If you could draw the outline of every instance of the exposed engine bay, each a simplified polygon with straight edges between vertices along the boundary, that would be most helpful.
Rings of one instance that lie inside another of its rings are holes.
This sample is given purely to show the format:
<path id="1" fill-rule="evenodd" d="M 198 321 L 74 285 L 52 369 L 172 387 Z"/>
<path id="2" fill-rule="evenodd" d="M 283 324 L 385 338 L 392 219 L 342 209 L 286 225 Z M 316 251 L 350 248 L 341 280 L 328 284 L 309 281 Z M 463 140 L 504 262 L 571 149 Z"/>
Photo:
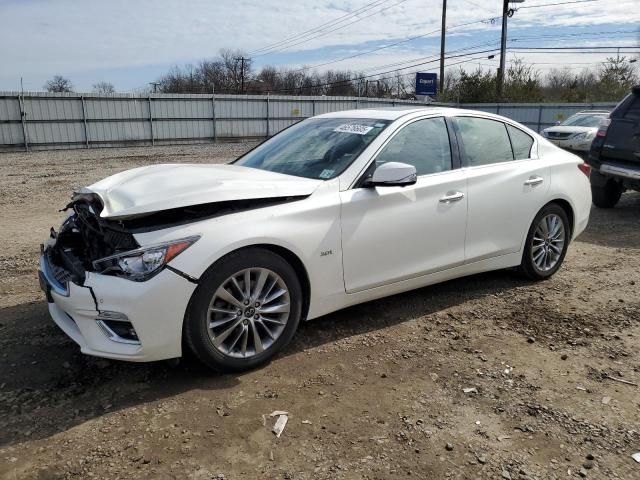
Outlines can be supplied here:
<path id="1" fill-rule="evenodd" d="M 298 200 L 306 196 L 226 201 L 182 207 L 143 214 L 119 219 L 100 217 L 103 205 L 98 195 L 87 193 L 77 193 L 63 211 L 73 210 L 57 232 L 52 228 L 51 237 L 56 240 L 53 248 L 46 248 L 45 255 L 58 280 L 71 280 L 78 284 L 83 284 L 86 272 L 96 271 L 94 262 L 121 253 L 135 250 L 141 247 L 135 239 L 134 234 L 158 230 L 227 214 Z"/>
<path id="2" fill-rule="evenodd" d="M 61 267 L 71 274 L 71 279 L 77 283 L 83 283 L 85 271 L 93 271 L 93 261 L 109 256 L 122 251 L 132 250 L 139 247 L 132 233 L 120 222 L 104 219 L 99 216 L 102 206 L 98 197 L 84 194 L 74 196 L 74 200 L 66 206 L 64 210 L 72 209 L 73 213 L 64 221 L 57 233 L 51 228 L 51 236 L 56 239 L 54 248 L 47 249 L 47 258 L 52 265 Z"/>

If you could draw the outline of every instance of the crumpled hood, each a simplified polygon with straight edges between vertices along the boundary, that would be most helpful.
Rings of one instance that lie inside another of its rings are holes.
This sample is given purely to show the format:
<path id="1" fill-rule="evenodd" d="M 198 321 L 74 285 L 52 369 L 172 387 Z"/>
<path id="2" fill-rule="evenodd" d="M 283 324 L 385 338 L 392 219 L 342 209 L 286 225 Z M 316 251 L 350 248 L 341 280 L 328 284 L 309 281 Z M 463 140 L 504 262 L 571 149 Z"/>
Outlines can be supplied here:
<path id="1" fill-rule="evenodd" d="M 322 181 L 293 176 L 235 165 L 185 164 L 160 164 L 132 169 L 113 175 L 82 189 L 79 193 L 96 193 L 101 199 L 104 206 L 100 216 L 106 218 L 125 217 L 182 207 L 210 203 L 235 200 L 300 196 L 310 195 Z"/>
<path id="2" fill-rule="evenodd" d="M 569 126 L 568 126 L 553 126 L 555 127 L 550 127 L 543 130 L 543 133 L 571 133 L 575 134 L 587 132 L 597 132 L 598 127 Z"/>

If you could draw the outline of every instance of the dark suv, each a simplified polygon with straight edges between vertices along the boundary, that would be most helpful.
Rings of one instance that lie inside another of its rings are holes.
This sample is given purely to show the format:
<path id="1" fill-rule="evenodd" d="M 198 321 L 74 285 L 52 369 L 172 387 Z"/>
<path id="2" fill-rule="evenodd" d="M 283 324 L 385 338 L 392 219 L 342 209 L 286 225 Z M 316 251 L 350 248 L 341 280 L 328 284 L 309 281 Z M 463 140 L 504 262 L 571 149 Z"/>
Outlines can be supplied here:
<path id="1" fill-rule="evenodd" d="M 632 88 L 632 92 L 615 107 L 608 119 L 603 120 L 591 145 L 588 161 L 592 168 L 590 177 L 593 202 L 599 208 L 611 208 L 616 205 L 625 189 L 640 190 L 640 85 Z"/>

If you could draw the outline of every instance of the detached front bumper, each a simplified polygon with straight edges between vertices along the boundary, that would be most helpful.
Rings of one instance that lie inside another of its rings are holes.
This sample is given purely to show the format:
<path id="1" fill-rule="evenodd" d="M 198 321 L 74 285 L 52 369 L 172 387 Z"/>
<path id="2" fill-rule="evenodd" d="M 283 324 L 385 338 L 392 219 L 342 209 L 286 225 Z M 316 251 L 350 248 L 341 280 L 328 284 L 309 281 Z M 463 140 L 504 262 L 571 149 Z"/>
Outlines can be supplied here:
<path id="1" fill-rule="evenodd" d="M 166 268 L 154 277 L 144 282 L 136 282 L 121 278 L 87 272 L 83 286 L 70 281 L 60 281 L 48 261 L 46 253 L 41 256 L 39 276 L 41 287 L 46 293 L 51 317 L 62 330 L 80 346 L 82 352 L 89 355 L 113 359 L 142 362 L 181 357 L 181 345 L 182 325 L 187 306 L 196 284 Z M 110 326 L 115 321 L 129 321 L 138 339 L 120 337 Z"/>

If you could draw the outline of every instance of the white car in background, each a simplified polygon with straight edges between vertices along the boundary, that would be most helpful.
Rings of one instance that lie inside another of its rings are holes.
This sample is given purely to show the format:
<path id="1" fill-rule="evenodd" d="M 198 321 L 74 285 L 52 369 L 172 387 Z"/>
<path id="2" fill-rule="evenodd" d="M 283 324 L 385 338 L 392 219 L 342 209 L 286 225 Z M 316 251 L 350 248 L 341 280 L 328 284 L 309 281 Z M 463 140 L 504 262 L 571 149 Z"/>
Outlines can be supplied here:
<path id="1" fill-rule="evenodd" d="M 608 118 L 610 112 L 605 110 L 586 110 L 573 115 L 564 121 L 555 126 L 544 129 L 541 133 L 545 138 L 559 147 L 579 152 L 588 152 L 602 120 Z"/>
<path id="2" fill-rule="evenodd" d="M 545 280 L 560 268 L 570 242 L 585 229 L 592 206 L 587 164 L 514 121 L 490 113 L 440 108 L 343 111 L 307 119 L 283 131 L 229 165 L 155 165 L 124 171 L 80 190 L 67 207 L 69 214 L 57 233 L 53 229 L 41 252 L 40 277 L 53 319 L 87 354 L 130 361 L 149 361 L 180 357 L 187 347 L 211 368 L 230 371 L 252 368 L 267 361 L 290 341 L 300 323 L 352 305 L 474 273 L 518 266 L 532 280 Z"/>

